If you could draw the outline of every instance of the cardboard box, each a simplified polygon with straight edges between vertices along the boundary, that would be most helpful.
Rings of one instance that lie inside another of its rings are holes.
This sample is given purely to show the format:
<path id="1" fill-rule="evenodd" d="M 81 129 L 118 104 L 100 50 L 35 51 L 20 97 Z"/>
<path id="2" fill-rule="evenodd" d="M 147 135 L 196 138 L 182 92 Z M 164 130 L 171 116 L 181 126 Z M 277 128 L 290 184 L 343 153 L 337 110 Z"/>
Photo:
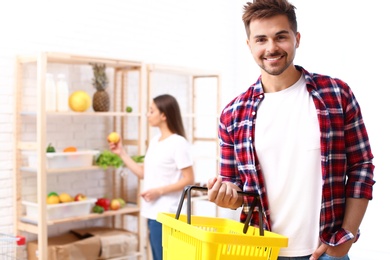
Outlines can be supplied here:
<path id="1" fill-rule="evenodd" d="M 48 255 L 47 259 L 54 260 L 94 260 L 98 259 L 100 252 L 101 245 L 99 237 L 94 236 L 82 239 L 80 239 L 76 234 L 68 233 L 60 236 L 54 237 L 48 239 Z M 38 260 L 36 253 L 38 249 L 38 241 L 31 241 L 33 242 L 28 242 L 27 246 L 28 260 Z"/>
<path id="2" fill-rule="evenodd" d="M 106 260 L 124 256 L 130 256 L 138 252 L 138 241 L 136 235 L 126 230 L 120 229 L 115 229 L 100 227 L 91 228 L 72 230 L 64 235 L 48 238 L 48 260 Z M 28 257 L 29 260 L 38 260 L 36 253 L 38 249 L 38 241 L 33 241 L 28 243 L 27 247 Z"/>
<path id="3" fill-rule="evenodd" d="M 126 230 L 122 229 L 118 229 L 99 227 L 90 228 L 73 230 L 71 232 L 78 235 L 81 238 L 96 237 L 100 239 L 101 249 L 99 256 L 99 260 L 116 258 L 117 257 L 134 255 L 138 250 L 138 244 L 139 242 L 136 235 Z"/>

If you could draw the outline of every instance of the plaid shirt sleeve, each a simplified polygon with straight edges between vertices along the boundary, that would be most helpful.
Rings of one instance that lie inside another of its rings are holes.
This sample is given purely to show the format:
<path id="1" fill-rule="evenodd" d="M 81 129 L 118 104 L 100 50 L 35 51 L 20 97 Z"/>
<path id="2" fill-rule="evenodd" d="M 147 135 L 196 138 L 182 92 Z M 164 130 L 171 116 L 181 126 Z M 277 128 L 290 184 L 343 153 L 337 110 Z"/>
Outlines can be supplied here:
<path id="1" fill-rule="evenodd" d="M 339 245 L 353 238 L 352 234 L 342 228 L 346 198 L 350 197 L 353 198 L 363 198 L 371 200 L 374 182 L 373 177 L 374 166 L 372 162 L 373 158 L 367 132 L 364 123 L 359 105 L 350 87 L 344 82 L 338 79 L 331 78 L 327 76 L 315 74 L 310 74 L 304 70 L 308 89 L 312 94 L 317 110 L 321 132 L 321 159 L 323 183 L 323 191 L 320 221 L 320 237 L 323 242 L 333 246 Z"/>
<path id="2" fill-rule="evenodd" d="M 258 80 L 245 92 L 238 96 L 227 105 L 221 114 L 219 127 L 220 149 L 220 175 L 224 181 L 232 182 L 245 192 L 258 193 L 260 197 L 260 205 L 256 205 L 251 221 L 252 225 L 259 226 L 259 214 L 261 206 L 264 212 L 268 212 L 268 201 L 263 178 L 253 144 L 254 140 L 254 123 L 258 106 L 263 92 Z M 249 210 L 250 206 L 253 202 L 253 197 L 244 196 L 244 201 L 243 210 L 240 219 L 244 221 Z M 270 219 L 268 214 L 263 217 L 264 228 L 270 230 Z"/>
<path id="3" fill-rule="evenodd" d="M 235 148 L 234 141 L 229 133 L 232 132 L 233 125 L 229 124 L 231 115 L 225 113 L 225 116 L 222 116 L 219 126 L 220 151 L 220 174 L 223 178 L 223 179 L 233 183 L 242 189 L 243 187 L 239 173 L 235 156 Z"/>

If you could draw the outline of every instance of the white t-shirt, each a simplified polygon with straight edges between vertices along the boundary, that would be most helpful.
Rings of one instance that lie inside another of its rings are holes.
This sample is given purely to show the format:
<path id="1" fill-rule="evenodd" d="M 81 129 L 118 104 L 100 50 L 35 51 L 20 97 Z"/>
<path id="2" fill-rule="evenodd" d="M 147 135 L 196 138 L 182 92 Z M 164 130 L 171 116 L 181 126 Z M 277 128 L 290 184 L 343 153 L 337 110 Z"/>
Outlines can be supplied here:
<path id="1" fill-rule="evenodd" d="M 165 186 L 177 182 L 181 177 L 181 169 L 192 166 L 193 162 L 191 154 L 190 144 L 184 137 L 174 134 L 159 142 L 160 134 L 151 140 L 144 159 L 144 173 L 143 190 L 145 191 L 153 188 Z M 154 201 L 148 202 L 142 199 L 141 210 L 141 215 L 150 219 L 156 219 L 159 212 L 165 212 L 176 213 L 179 201 L 182 191 L 178 191 L 178 192 L 166 194 Z"/>
<path id="2" fill-rule="evenodd" d="M 309 255 L 319 246 L 319 223 L 322 189 L 322 182 L 320 152 L 320 133 L 316 110 L 311 96 L 306 88 L 305 80 L 302 76 L 294 85 L 282 91 L 271 93 L 265 93 L 265 99 L 261 102 L 258 112 L 255 129 L 255 145 L 263 173 L 265 178 L 266 188 L 269 200 L 269 206 L 273 232 L 287 236 L 289 240 L 288 248 L 281 248 L 279 256 L 300 256 Z"/>

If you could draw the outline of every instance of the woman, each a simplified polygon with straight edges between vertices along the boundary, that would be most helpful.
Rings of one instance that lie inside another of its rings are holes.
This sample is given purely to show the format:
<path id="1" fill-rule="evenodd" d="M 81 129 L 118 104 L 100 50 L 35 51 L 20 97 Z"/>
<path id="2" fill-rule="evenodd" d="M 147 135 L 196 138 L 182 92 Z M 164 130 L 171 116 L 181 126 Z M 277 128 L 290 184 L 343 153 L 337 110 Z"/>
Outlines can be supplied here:
<path id="1" fill-rule="evenodd" d="M 176 212 L 181 193 L 185 186 L 190 185 L 194 183 L 193 161 L 190 152 L 190 144 L 186 139 L 179 106 L 177 101 L 173 96 L 165 94 L 154 98 L 147 115 L 149 124 L 153 127 L 158 127 L 160 131 L 156 136 L 151 139 L 148 149 L 146 153 L 143 165 L 138 164 L 130 158 L 123 148 L 121 142 L 115 143 L 110 143 L 110 150 L 114 153 L 120 156 L 126 166 L 139 178 L 144 180 L 141 195 L 142 199 L 141 215 L 147 219 L 149 231 L 149 237 L 154 260 L 158 260 L 162 259 L 162 224 L 156 221 L 158 212 Z"/>

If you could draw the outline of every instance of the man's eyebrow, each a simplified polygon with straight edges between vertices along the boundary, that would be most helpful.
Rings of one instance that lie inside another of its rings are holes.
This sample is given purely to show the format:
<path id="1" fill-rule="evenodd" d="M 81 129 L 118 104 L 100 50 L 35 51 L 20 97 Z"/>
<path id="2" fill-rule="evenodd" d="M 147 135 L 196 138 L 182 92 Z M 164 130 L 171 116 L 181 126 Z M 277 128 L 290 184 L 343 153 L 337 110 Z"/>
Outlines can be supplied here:
<path id="1" fill-rule="evenodd" d="M 285 30 L 282 30 L 280 31 L 275 34 L 276 36 L 284 34 L 289 34 L 289 31 Z M 256 35 L 252 38 L 260 38 L 267 37 L 266 35 Z"/>
<path id="2" fill-rule="evenodd" d="M 288 34 L 290 32 L 286 30 L 283 30 L 278 32 L 277 31 L 276 35 L 284 34 Z"/>

